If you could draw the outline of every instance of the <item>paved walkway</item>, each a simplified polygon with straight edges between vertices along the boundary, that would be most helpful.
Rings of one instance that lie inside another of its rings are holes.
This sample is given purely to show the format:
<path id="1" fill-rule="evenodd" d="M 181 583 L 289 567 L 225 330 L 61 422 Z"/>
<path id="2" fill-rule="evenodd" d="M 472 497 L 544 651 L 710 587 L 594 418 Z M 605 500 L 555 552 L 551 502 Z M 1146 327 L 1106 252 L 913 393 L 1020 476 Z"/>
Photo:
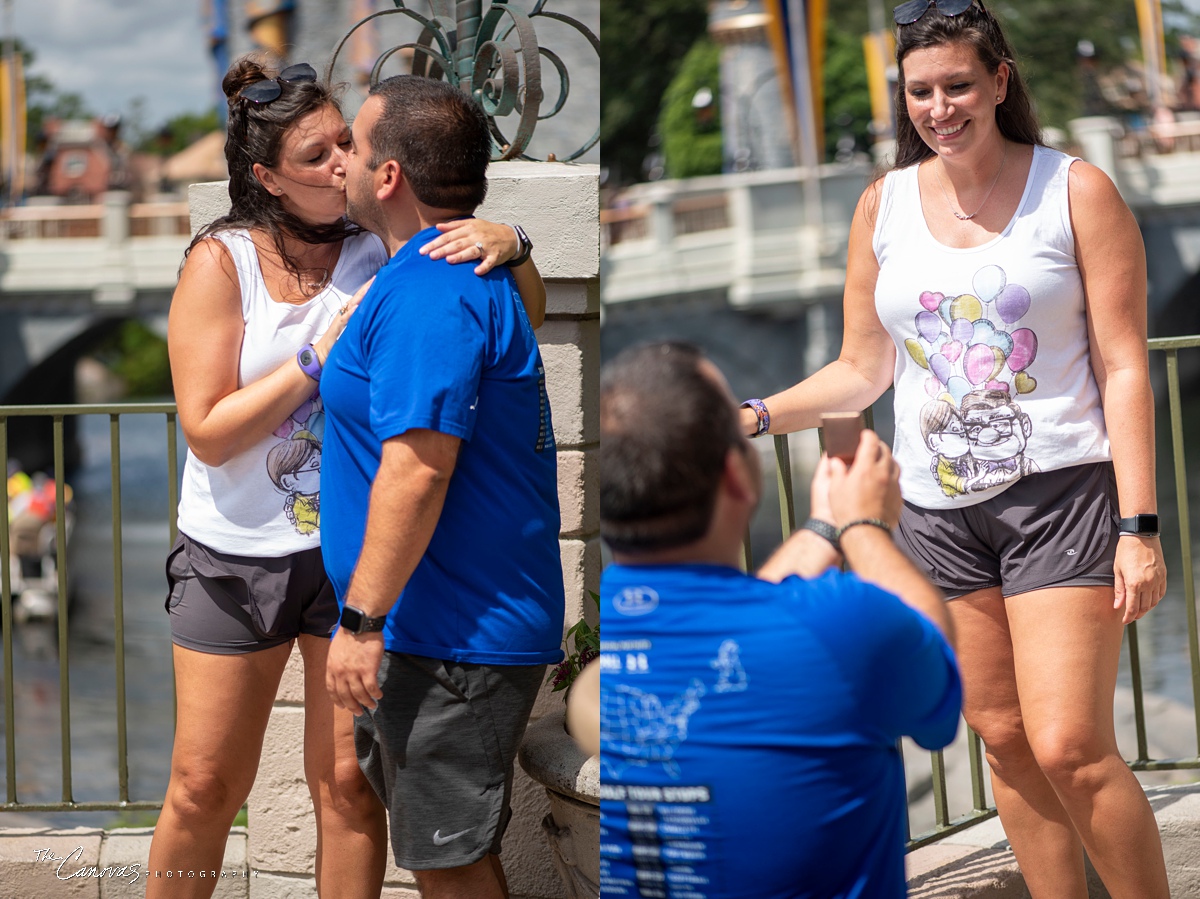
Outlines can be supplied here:
<path id="1" fill-rule="evenodd" d="M 909 854 L 907 860 L 909 899 L 1028 899 L 1029 895 L 999 821 L 995 818 Z M 1195 899 L 1200 896 L 1200 783 L 1151 787 L 1146 791 L 1159 824 L 1173 897 L 1177 899 Z M 1109 895 L 1089 866 L 1089 899 L 1109 899 Z"/>

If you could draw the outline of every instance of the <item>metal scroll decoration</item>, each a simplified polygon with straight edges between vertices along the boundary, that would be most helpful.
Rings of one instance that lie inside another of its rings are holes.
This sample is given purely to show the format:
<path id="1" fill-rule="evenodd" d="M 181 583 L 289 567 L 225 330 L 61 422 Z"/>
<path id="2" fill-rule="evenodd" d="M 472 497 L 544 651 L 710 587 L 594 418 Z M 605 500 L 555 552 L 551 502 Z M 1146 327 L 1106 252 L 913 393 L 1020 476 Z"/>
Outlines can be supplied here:
<path id="1" fill-rule="evenodd" d="M 537 0 L 529 12 L 504 0 L 492 0 L 485 14 L 482 0 L 423 0 L 430 12 L 427 16 L 407 7 L 404 0 L 392 0 L 395 8 L 375 12 L 356 23 L 337 45 L 325 74 L 329 82 L 340 51 L 353 34 L 372 20 L 398 15 L 416 22 L 421 28 L 418 39 L 391 47 L 377 58 L 370 76 L 370 84 L 377 84 L 383 65 L 394 55 L 407 49 L 413 53 L 412 74 L 447 80 L 478 99 L 487 114 L 494 142 L 493 160 L 533 159 L 525 153 L 538 122 L 556 116 L 566 103 L 571 88 L 568 70 L 560 56 L 538 44 L 533 20 L 540 18 L 561 22 L 584 36 L 599 57 L 599 41 L 589 28 L 571 17 L 545 9 L 548 0 Z M 560 88 L 557 102 L 547 111 L 543 111 L 542 69 L 545 62 L 559 76 Z M 599 139 L 599 125 L 589 139 L 570 154 L 557 157 L 560 162 L 576 159 L 592 148 Z M 515 112 L 520 116 L 515 136 L 503 134 L 498 121 Z"/>

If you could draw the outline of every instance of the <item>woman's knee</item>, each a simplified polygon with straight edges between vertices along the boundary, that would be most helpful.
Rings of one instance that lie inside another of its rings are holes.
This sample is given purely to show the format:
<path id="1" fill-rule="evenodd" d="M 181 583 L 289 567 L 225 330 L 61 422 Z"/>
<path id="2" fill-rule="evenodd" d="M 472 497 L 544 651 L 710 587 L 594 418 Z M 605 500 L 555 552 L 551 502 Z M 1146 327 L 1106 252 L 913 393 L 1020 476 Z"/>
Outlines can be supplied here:
<path id="1" fill-rule="evenodd" d="M 1044 733 L 1036 734 L 1032 741 L 1033 753 L 1046 777 L 1060 793 L 1092 793 L 1111 777 L 1113 770 L 1126 768 L 1115 748 L 1092 732 L 1078 732 L 1072 729 L 1053 728 Z"/>
<path id="2" fill-rule="evenodd" d="M 382 804 L 354 758 L 341 758 L 321 772 L 309 772 L 309 785 L 318 813 L 328 812 L 347 820 L 359 820 L 382 812 Z"/>
<path id="3" fill-rule="evenodd" d="M 1003 767 L 1035 763 L 1019 710 L 990 710 L 985 713 L 968 713 L 967 722 L 983 742 L 989 762 L 994 770 Z"/>
<path id="4" fill-rule="evenodd" d="M 219 821 L 226 817 L 231 821 L 248 796 L 253 782 L 253 773 L 248 778 L 240 772 L 222 771 L 207 765 L 189 765 L 172 771 L 169 789 L 169 798 L 177 815 L 186 818 Z"/>

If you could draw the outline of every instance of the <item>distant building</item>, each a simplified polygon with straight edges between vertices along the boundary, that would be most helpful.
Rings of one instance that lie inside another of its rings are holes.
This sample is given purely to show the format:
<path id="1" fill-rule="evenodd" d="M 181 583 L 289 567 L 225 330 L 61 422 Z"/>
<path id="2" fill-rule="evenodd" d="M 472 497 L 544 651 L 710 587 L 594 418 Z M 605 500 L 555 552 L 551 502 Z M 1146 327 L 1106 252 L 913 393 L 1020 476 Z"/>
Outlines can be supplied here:
<path id="1" fill-rule="evenodd" d="M 121 119 L 117 116 L 107 116 L 93 121 L 79 120 L 48 120 L 45 124 L 46 145 L 39 165 L 35 194 L 58 197 L 67 202 L 86 203 L 95 202 L 103 192 L 111 190 L 129 190 L 134 186 L 130 162 L 130 150 L 120 138 Z"/>

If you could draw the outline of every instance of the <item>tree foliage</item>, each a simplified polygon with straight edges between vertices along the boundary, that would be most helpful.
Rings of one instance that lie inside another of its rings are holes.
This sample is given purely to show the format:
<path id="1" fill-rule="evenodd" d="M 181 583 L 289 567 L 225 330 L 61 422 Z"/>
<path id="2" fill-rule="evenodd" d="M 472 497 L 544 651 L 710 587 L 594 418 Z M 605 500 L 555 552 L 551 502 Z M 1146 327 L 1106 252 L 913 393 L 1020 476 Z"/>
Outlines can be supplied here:
<path id="1" fill-rule="evenodd" d="M 706 36 L 699 39 L 685 57 L 664 95 L 659 125 L 667 177 L 682 178 L 721 173 L 722 167 L 722 139 L 720 109 L 720 48 Z M 698 92 L 705 89 L 710 92 L 711 102 L 703 109 L 694 108 L 693 101 Z"/>
<path id="2" fill-rule="evenodd" d="M 862 40 L 858 33 L 847 30 L 834 21 L 828 22 L 824 76 L 824 105 L 825 156 L 827 161 L 834 159 L 838 149 L 838 141 L 844 134 L 853 137 L 855 149 L 867 152 L 871 141 L 870 133 L 871 109 Z"/>
<path id="3" fill-rule="evenodd" d="M 659 117 L 663 94 L 688 51 L 707 30 L 707 0 L 603 0 L 601 27 L 603 62 L 601 69 L 601 158 L 612 182 L 625 183 L 641 180 L 651 134 Z"/>
<path id="4" fill-rule="evenodd" d="M 655 123 L 676 116 L 667 109 L 663 91 L 680 70 L 683 60 L 707 28 L 707 0 L 603 0 L 601 31 L 603 49 L 601 122 L 602 159 L 612 180 L 620 184 L 643 179 L 643 166 Z M 1095 46 L 1101 68 L 1113 67 L 1141 56 L 1135 0 L 987 0 L 1015 47 L 1018 66 L 1029 85 L 1043 124 L 1062 127 L 1081 113 L 1082 85 L 1076 50 L 1079 40 L 1089 40 Z M 825 78 L 826 152 L 832 157 L 838 137 L 848 132 L 854 135 L 860 150 L 866 147 L 870 109 L 861 39 L 875 21 L 891 28 L 893 0 L 829 4 Z M 1179 32 L 1200 34 L 1200 18 L 1179 0 L 1163 0 L 1169 56 L 1178 45 Z"/>
<path id="5" fill-rule="evenodd" d="M 166 341 L 140 321 L 130 320 L 123 323 L 117 331 L 95 350 L 95 356 L 124 381 L 129 398 L 153 398 L 172 395 L 172 382 Z"/>

